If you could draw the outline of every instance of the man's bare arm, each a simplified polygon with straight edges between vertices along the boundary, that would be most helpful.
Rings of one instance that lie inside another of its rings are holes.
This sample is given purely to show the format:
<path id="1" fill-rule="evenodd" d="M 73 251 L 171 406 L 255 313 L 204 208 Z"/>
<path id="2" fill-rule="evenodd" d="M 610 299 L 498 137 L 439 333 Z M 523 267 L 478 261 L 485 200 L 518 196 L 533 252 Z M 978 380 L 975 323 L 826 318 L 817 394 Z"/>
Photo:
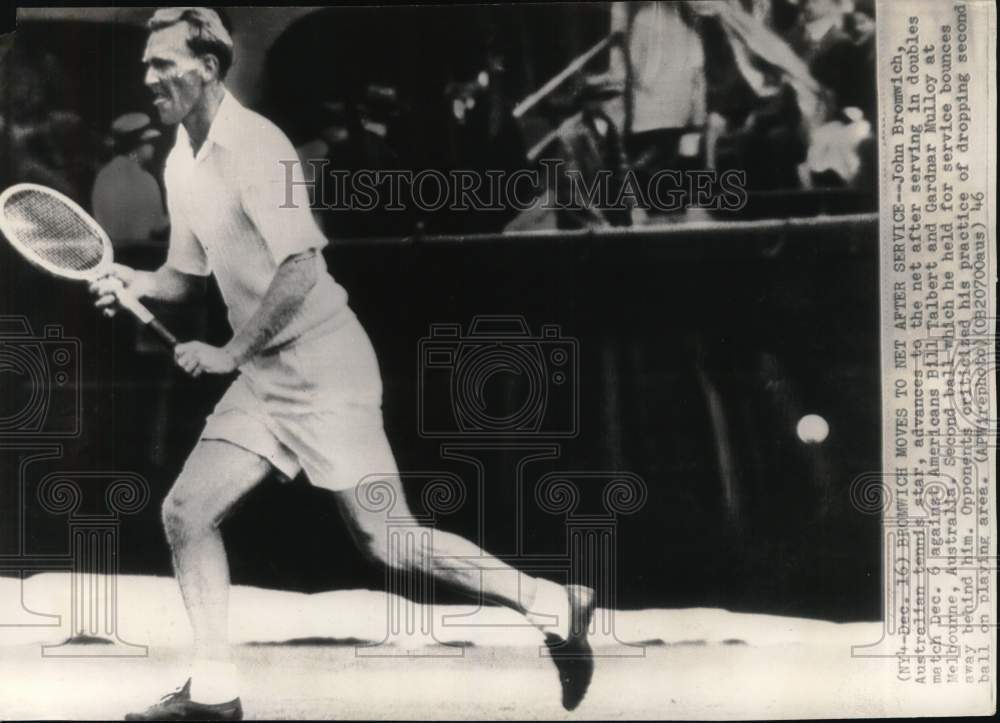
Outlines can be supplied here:
<path id="1" fill-rule="evenodd" d="M 264 348 L 288 323 L 302 305 L 306 297 L 318 280 L 318 272 L 315 249 L 287 257 L 279 266 L 258 308 L 244 326 L 237 331 L 233 338 L 223 349 L 233 357 L 238 367 Z"/>
<path id="2" fill-rule="evenodd" d="M 177 303 L 188 299 L 204 292 L 206 284 L 205 277 L 182 273 L 169 266 L 165 265 L 152 272 L 138 271 L 130 287 L 138 297 L 157 301 Z"/>
<path id="3" fill-rule="evenodd" d="M 115 291 L 123 286 L 129 290 L 138 298 L 167 302 L 180 302 L 203 293 L 206 285 L 205 278 L 180 272 L 166 265 L 155 271 L 141 271 L 119 264 L 115 264 L 110 274 L 90 284 L 90 291 L 97 297 L 96 306 L 103 309 L 108 316 L 113 315 L 117 305 Z"/>

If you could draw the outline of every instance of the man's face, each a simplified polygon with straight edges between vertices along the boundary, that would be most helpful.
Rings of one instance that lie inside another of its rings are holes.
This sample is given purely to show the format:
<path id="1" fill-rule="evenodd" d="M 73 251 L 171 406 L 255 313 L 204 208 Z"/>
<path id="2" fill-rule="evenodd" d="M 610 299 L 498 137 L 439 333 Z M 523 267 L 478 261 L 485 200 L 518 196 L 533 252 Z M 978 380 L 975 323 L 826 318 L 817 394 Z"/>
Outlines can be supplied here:
<path id="1" fill-rule="evenodd" d="M 150 143 L 143 143 L 136 149 L 135 154 L 136 159 L 139 164 L 145 167 L 150 165 L 155 155 L 155 147 Z"/>
<path id="2" fill-rule="evenodd" d="M 192 53 L 187 44 L 188 27 L 186 23 L 182 22 L 153 32 L 149 36 L 143 58 L 146 69 L 144 81 L 154 96 L 154 103 L 162 123 L 172 125 L 183 121 L 200 100 L 204 91 L 207 69 L 203 60 Z"/>

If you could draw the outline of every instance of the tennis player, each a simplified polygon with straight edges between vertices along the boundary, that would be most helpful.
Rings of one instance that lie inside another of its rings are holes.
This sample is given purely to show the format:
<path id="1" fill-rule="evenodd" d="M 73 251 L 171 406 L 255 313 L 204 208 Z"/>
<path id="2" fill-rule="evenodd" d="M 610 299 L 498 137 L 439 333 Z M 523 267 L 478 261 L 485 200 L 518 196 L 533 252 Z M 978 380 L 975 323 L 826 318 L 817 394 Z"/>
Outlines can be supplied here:
<path id="1" fill-rule="evenodd" d="M 237 678 L 227 639 L 229 571 L 219 525 L 236 502 L 275 469 L 290 478 L 303 470 L 313 484 L 333 491 L 344 519 L 359 547 L 373 558 L 405 568 L 430 569 L 436 577 L 476 595 L 480 593 L 518 611 L 543 632 L 560 676 L 563 706 L 574 709 L 586 693 L 594 668 L 587 632 L 593 605 L 593 590 L 579 586 L 564 586 L 516 571 L 467 540 L 445 531 L 434 531 L 431 549 L 406 550 L 403 559 L 389 561 L 385 518 L 362 507 L 357 485 L 369 474 L 392 482 L 401 505 L 406 505 L 381 418 L 381 381 L 377 360 L 366 333 L 347 304 L 347 294 L 328 273 L 321 251 L 327 242 L 314 222 L 300 174 L 289 189 L 281 161 L 297 158 L 292 144 L 274 124 L 241 105 L 226 89 L 223 81 L 234 57 L 231 37 L 215 11 L 204 8 L 171 8 L 158 10 L 149 21 L 150 33 L 144 55 L 145 79 L 162 122 L 180 125 L 164 171 L 171 231 L 167 261 L 158 271 L 142 272 L 118 264 L 111 275 L 91 285 L 98 306 L 111 316 L 115 310 L 114 287 L 123 284 L 141 298 L 175 303 L 204 290 L 204 277 L 213 273 L 226 303 L 234 335 L 223 348 L 195 341 L 176 346 L 176 363 L 190 375 L 239 373 L 211 415 L 164 503 L 162 516 L 180 588 L 193 630 L 195 649 L 191 677 L 179 688 L 145 711 L 127 716 L 129 720 L 236 720 L 242 717 Z"/>

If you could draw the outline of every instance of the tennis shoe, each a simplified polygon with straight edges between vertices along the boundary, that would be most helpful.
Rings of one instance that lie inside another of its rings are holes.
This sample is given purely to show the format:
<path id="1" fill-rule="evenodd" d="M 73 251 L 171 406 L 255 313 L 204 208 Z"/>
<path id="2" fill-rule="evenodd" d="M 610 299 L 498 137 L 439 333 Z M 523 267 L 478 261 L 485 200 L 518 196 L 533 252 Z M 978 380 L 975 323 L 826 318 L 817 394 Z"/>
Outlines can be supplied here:
<path id="1" fill-rule="evenodd" d="M 244 717 L 240 698 L 218 704 L 205 704 L 192 701 L 190 697 L 191 678 L 183 686 L 165 696 L 157 703 L 139 713 L 130 713 L 125 716 L 125 721 L 239 721 Z"/>

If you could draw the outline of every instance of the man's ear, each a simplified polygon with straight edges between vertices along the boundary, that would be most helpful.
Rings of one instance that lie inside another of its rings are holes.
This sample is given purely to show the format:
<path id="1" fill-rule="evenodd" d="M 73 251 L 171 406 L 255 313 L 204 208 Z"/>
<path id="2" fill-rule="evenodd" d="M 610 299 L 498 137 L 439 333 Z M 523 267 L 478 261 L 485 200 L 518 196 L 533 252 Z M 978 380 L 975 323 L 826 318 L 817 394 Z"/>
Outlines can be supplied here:
<path id="1" fill-rule="evenodd" d="M 204 81 L 208 82 L 214 79 L 220 81 L 219 73 L 220 67 L 218 58 L 212 54 L 206 54 L 201 57 L 201 74 Z"/>

